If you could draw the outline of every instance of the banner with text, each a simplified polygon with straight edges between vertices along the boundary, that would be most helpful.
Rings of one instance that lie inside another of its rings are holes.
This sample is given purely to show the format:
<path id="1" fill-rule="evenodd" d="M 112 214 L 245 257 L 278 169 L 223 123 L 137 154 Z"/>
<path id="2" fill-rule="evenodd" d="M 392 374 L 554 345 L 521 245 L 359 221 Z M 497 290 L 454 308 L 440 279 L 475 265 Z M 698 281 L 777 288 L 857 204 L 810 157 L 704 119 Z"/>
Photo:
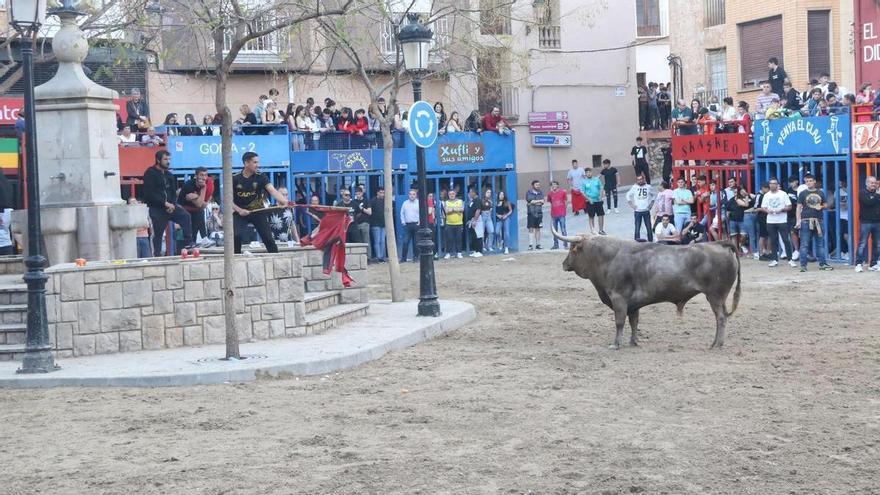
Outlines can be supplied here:
<path id="1" fill-rule="evenodd" d="M 749 135 L 744 133 L 724 133 L 722 134 L 696 135 L 677 135 L 672 137 L 672 152 L 674 160 L 743 160 L 748 158 L 749 152 Z"/>
<path id="2" fill-rule="evenodd" d="M 221 136 L 169 136 L 167 149 L 171 152 L 172 166 L 178 168 L 188 168 L 202 166 L 210 168 L 222 167 L 221 148 Z M 246 152 L 256 152 L 259 156 L 261 166 L 267 167 L 290 166 L 290 142 L 287 134 L 281 135 L 233 135 L 232 151 L 233 167 L 241 167 L 241 156 Z"/>
<path id="3" fill-rule="evenodd" d="M 850 153 L 850 115 L 838 115 L 836 116 L 789 119 L 759 120 L 755 122 L 754 139 L 755 153 L 756 157 L 807 156 L 836 155 L 845 155 Z"/>

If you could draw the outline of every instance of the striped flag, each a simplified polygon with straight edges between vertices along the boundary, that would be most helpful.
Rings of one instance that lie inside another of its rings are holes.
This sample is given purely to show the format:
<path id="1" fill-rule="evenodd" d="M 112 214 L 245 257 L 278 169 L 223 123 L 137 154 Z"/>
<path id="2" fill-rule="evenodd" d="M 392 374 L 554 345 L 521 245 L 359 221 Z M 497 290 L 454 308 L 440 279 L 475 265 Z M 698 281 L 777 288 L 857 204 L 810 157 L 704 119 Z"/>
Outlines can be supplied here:
<path id="1" fill-rule="evenodd" d="M 19 143 L 17 138 L 0 138 L 0 169 L 6 174 L 17 175 L 19 170 Z"/>

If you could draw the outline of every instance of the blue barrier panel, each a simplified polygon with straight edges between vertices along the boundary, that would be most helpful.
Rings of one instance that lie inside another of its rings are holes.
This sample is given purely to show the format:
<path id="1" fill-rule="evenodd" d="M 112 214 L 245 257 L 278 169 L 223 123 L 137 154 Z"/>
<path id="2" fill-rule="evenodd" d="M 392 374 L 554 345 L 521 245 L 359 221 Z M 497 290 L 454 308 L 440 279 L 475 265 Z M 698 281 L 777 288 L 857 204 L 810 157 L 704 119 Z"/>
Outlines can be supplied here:
<path id="1" fill-rule="evenodd" d="M 221 148 L 221 136 L 169 136 L 167 148 L 172 153 L 172 167 L 193 168 L 198 166 L 213 167 L 222 167 Z M 286 133 L 276 135 L 234 135 L 232 153 L 234 166 L 241 166 L 241 156 L 246 152 L 257 152 L 260 156 L 261 167 L 286 167 L 290 165 L 290 139 Z"/>
<path id="2" fill-rule="evenodd" d="M 829 259 L 845 262 L 850 259 L 850 241 L 853 237 L 852 224 L 848 221 L 852 218 L 853 208 L 848 199 L 854 186 L 851 170 L 851 134 L 850 115 L 794 119 L 759 120 L 755 124 L 755 174 L 756 190 L 760 189 L 760 184 L 774 177 L 778 179 L 782 189 L 789 190 L 789 178 L 797 178 L 801 185 L 804 181 L 803 176 L 808 173 L 816 177 L 828 199 L 828 205 L 823 215 L 823 235 Z M 811 245 L 808 250 L 815 256 L 815 248 Z"/>
<path id="3" fill-rule="evenodd" d="M 851 133 L 850 116 L 846 114 L 827 117 L 816 117 L 789 119 L 758 120 L 755 124 L 754 133 L 755 157 L 827 156 L 832 155 L 848 155 L 850 151 L 850 137 Z"/>
<path id="4" fill-rule="evenodd" d="M 504 170 L 513 170 L 515 166 L 515 135 L 502 135 L 492 132 L 456 132 L 440 136 L 434 146 L 426 149 L 426 170 L 438 172 L 447 171 Z M 415 148 L 407 136 L 407 148 L 411 154 L 410 163 L 415 164 Z"/>
<path id="5" fill-rule="evenodd" d="M 383 169 L 384 161 L 384 149 L 338 149 L 334 150 L 290 151 L 291 169 L 294 174 L 320 172 L 364 172 Z M 392 152 L 392 170 L 405 170 L 408 166 L 408 150 L 401 148 L 395 148 Z"/>

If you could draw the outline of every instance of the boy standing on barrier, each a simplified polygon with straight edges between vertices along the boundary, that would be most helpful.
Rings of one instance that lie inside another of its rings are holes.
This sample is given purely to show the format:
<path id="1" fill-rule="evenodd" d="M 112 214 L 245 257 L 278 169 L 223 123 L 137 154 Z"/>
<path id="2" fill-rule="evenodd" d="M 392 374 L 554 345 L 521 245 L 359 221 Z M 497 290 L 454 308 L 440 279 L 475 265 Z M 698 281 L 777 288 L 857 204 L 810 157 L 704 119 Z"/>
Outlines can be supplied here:
<path id="1" fill-rule="evenodd" d="M 278 249 L 273 237 L 269 224 L 267 212 L 263 211 L 267 193 L 275 199 L 280 207 L 288 206 L 288 200 L 274 188 L 266 175 L 258 172 L 259 164 L 259 157 L 257 153 L 247 152 L 242 155 L 243 168 L 241 172 L 233 176 L 233 208 L 234 252 L 240 255 L 242 242 L 241 233 L 246 224 L 250 224 L 256 229 L 268 253 L 277 253 Z"/>
<path id="2" fill-rule="evenodd" d="M 862 272 L 864 263 L 868 262 L 867 255 L 869 236 L 873 245 L 871 260 L 875 263 L 869 270 L 874 271 L 880 271 L 880 190 L 878 190 L 878 179 L 872 175 L 866 178 L 866 189 L 860 193 L 859 198 L 860 212 L 859 210 L 860 230 L 859 244 L 857 254 L 856 272 Z"/>

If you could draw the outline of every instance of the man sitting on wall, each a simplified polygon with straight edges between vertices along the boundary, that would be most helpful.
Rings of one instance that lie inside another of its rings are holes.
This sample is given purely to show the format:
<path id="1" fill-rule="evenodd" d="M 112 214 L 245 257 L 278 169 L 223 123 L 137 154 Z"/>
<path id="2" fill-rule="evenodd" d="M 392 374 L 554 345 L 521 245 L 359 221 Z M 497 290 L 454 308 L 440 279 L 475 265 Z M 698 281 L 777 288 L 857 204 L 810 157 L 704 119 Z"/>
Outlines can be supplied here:
<path id="1" fill-rule="evenodd" d="M 500 107 L 496 106 L 493 106 L 491 112 L 487 113 L 483 118 L 483 130 L 491 132 L 496 132 L 503 135 L 508 135 L 513 132 L 510 125 L 502 116 Z"/>

